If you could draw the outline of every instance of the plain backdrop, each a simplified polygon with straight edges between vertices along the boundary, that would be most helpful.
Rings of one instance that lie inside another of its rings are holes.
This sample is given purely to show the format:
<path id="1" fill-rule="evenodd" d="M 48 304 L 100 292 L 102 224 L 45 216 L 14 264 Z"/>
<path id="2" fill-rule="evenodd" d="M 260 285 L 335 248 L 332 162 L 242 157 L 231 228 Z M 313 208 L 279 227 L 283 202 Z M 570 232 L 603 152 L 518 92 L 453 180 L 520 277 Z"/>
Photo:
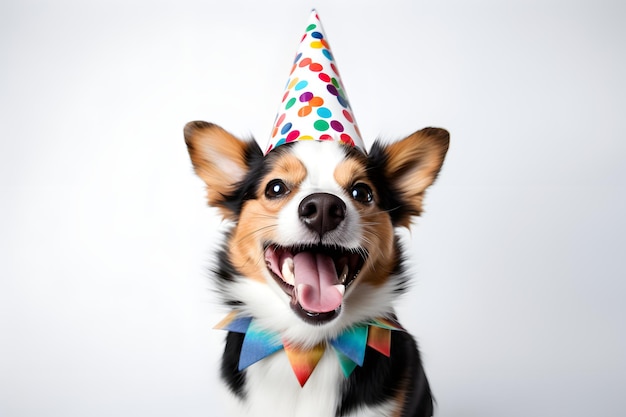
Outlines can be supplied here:
<path id="1" fill-rule="evenodd" d="M 426 198 L 426 211 L 407 237 L 415 276 L 411 291 L 397 302 L 402 323 L 418 338 L 441 417 L 486 417 L 621 416 L 626 408 L 626 309 L 625 305 L 626 191 L 626 6 L 621 1 L 474 1 L 470 0 L 426 1 L 155 1 L 3 0 L 0 13 L 0 416 L 218 416 L 223 412 L 216 374 L 224 333 L 211 329 L 225 311 L 217 305 L 207 274 L 211 248 L 222 225 L 215 212 L 205 206 L 203 184 L 193 174 L 182 137 L 184 123 L 198 119 L 212 121 L 240 136 L 254 136 L 264 147 L 309 9 L 317 7 L 335 54 L 356 118 L 369 146 L 377 136 L 394 141 L 424 126 L 442 126 L 451 131 L 451 147 L 442 173 Z"/>

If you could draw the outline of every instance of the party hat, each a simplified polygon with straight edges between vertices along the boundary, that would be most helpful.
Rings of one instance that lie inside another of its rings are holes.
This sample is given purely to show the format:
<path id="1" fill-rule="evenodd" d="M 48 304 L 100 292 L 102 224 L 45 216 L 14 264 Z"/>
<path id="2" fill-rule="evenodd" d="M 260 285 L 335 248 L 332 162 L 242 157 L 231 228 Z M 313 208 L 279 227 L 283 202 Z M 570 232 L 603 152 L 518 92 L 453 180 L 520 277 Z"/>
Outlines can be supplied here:
<path id="1" fill-rule="evenodd" d="M 266 153 L 283 144 L 298 141 L 310 140 L 325 141 L 333 141 L 355 147 L 365 153 L 365 147 L 358 128 L 325 33 L 316 11 L 312 10 L 305 33 L 300 43 L 273 127 Z"/>

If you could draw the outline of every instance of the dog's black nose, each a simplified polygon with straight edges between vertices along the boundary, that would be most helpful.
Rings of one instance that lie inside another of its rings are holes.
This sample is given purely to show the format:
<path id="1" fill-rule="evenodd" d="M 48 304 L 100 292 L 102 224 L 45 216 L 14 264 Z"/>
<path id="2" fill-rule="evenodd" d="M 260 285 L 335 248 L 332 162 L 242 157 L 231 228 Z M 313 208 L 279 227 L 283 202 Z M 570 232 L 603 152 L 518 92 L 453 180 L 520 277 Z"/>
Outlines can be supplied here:
<path id="1" fill-rule="evenodd" d="M 308 196 L 302 200 L 299 206 L 299 217 L 309 229 L 318 233 L 320 237 L 327 232 L 333 230 L 338 227 L 341 222 L 345 219 L 346 209 L 345 203 L 335 195 L 327 193 L 315 193 Z"/>

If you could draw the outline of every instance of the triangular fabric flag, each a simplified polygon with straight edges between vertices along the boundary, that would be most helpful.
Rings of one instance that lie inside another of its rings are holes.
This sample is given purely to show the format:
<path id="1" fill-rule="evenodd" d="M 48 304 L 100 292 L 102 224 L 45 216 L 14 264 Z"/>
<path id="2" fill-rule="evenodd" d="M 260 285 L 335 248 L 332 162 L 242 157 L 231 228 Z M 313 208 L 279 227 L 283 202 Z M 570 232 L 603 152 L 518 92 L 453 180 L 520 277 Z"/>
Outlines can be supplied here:
<path id="1" fill-rule="evenodd" d="M 367 339 L 367 345 L 388 357 L 390 356 L 391 338 L 391 330 L 385 328 L 374 326 L 373 325 L 369 327 L 369 331 Z"/>
<path id="2" fill-rule="evenodd" d="M 390 318 L 380 317 L 382 318 L 377 318 L 371 321 L 370 324 L 371 324 L 378 327 L 389 329 L 389 330 L 406 331 L 400 324 L 400 323 L 395 320 L 391 318 Z"/>
<path id="3" fill-rule="evenodd" d="M 340 366 L 344 375 L 344 377 L 348 378 L 357 366 L 357 364 L 348 357 L 335 348 L 335 352 L 338 358 Z"/>
<path id="4" fill-rule="evenodd" d="M 245 335 L 239 360 L 238 368 L 240 371 L 262 359 L 283 348 L 282 342 L 277 334 L 264 330 L 256 326 L 253 321 L 248 328 Z"/>
<path id="5" fill-rule="evenodd" d="M 293 370 L 301 386 L 304 386 L 325 352 L 325 348 L 323 344 L 316 345 L 315 347 L 308 349 L 303 349 L 296 346 L 285 343 L 284 348 Z"/>
<path id="6" fill-rule="evenodd" d="M 253 318 L 249 317 L 238 317 L 238 311 L 232 311 L 221 321 L 215 326 L 214 325 L 214 329 L 222 330 L 226 330 L 238 333 L 246 333 L 251 322 Z"/>
<path id="7" fill-rule="evenodd" d="M 368 328 L 370 326 L 364 325 L 360 325 L 353 327 L 346 330 L 336 338 L 330 341 L 331 345 L 340 352 L 358 365 L 362 367 L 364 359 L 367 340 Z"/>

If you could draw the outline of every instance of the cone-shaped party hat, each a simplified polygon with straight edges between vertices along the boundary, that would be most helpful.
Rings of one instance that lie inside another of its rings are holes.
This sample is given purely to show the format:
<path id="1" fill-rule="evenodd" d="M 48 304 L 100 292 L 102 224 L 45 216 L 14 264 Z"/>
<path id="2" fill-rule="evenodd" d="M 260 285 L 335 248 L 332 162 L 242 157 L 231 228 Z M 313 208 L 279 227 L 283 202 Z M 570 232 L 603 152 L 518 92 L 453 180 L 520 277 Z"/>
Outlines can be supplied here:
<path id="1" fill-rule="evenodd" d="M 355 120 L 328 41 L 316 11 L 312 10 L 305 33 L 300 43 L 273 127 L 266 153 L 283 144 L 302 140 L 333 141 L 355 147 L 365 153 L 365 147 Z"/>

